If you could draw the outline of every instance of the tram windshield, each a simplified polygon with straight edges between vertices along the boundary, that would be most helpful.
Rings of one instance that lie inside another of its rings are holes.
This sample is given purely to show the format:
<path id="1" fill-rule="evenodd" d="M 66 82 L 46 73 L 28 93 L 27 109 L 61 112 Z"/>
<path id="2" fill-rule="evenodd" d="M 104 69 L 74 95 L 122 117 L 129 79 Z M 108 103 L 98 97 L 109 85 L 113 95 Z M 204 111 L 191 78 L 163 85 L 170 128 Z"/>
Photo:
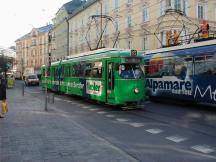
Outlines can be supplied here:
<path id="1" fill-rule="evenodd" d="M 126 79 L 139 79 L 143 78 L 144 74 L 142 70 L 141 65 L 137 64 L 120 64 L 119 67 L 119 74 L 121 78 Z"/>

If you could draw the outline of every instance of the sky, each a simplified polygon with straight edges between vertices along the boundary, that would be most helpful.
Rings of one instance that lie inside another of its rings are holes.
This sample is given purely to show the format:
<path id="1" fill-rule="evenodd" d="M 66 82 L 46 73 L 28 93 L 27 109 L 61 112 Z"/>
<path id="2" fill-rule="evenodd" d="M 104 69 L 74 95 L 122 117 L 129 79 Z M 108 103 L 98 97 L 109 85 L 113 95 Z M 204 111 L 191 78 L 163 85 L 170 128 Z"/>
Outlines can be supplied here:
<path id="1" fill-rule="evenodd" d="M 0 27 L 0 46 L 2 47 L 6 47 L 15 46 L 15 40 L 16 40 L 21 37 L 30 32 L 34 27 L 36 28 L 44 26 L 48 24 L 48 23 L 52 23 L 52 20 L 60 7 L 64 4 L 70 1 L 71 0 L 2 0 L 0 3 L 0 22 L 1 20 Z"/>

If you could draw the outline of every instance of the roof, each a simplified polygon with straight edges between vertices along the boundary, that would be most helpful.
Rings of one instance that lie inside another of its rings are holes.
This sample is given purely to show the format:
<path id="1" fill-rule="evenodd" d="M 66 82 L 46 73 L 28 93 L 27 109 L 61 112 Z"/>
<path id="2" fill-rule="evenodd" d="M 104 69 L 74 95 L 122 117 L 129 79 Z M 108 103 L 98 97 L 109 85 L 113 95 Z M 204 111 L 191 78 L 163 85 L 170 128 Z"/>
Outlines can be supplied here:
<path id="1" fill-rule="evenodd" d="M 27 34 L 25 34 L 25 35 L 21 37 L 16 40 L 15 41 L 15 42 L 21 40 L 25 39 L 30 37 L 32 35 L 29 33 Z"/>
<path id="2" fill-rule="evenodd" d="M 41 27 L 37 28 L 35 28 L 36 31 L 40 33 L 46 33 L 50 31 L 53 27 L 53 25 L 51 24 Z M 23 36 L 17 39 L 15 42 L 21 40 L 28 38 L 32 37 L 31 36 L 31 32 L 27 34 L 26 34 Z"/>
<path id="3" fill-rule="evenodd" d="M 45 33 L 50 31 L 53 27 L 53 25 L 51 24 L 48 25 L 35 29 L 39 32 L 45 32 Z"/>
<path id="4" fill-rule="evenodd" d="M 90 0 L 86 1 L 86 3 L 84 3 L 78 8 L 74 11 L 70 17 L 71 19 L 73 17 L 84 10 L 85 10 L 92 5 L 98 1 L 99 0 Z"/>
<path id="5" fill-rule="evenodd" d="M 73 11 L 81 6 L 85 3 L 86 3 L 86 0 L 73 0 L 69 2 L 64 4 L 63 6 L 67 12 L 68 14 L 72 14 Z"/>

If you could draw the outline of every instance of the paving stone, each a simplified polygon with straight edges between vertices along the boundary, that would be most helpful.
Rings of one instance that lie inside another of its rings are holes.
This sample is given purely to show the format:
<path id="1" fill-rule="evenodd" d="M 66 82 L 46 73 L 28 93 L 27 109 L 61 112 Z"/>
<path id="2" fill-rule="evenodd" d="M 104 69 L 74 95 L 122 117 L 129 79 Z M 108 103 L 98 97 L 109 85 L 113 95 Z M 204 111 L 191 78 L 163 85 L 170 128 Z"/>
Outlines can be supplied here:
<path id="1" fill-rule="evenodd" d="M 49 107 L 49 112 L 44 112 L 44 100 L 42 100 L 36 95 L 27 94 L 23 97 L 20 89 L 15 88 L 8 90 L 8 97 L 9 111 L 5 118 L 0 120 L 0 162 L 72 162 L 94 162 L 98 161 L 109 162 L 132 162 L 136 160 L 121 150 L 117 148 L 101 138 L 94 135 L 89 131 L 77 123 L 69 116 L 65 117 L 64 112 L 57 111 L 58 107 L 53 104 Z"/>

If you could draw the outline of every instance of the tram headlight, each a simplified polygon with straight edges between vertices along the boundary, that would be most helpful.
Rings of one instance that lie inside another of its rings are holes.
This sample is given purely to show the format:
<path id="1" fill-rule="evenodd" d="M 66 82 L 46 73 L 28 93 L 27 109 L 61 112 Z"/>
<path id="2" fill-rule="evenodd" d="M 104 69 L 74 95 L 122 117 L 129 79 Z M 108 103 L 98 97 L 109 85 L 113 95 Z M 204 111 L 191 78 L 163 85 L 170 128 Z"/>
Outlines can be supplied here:
<path id="1" fill-rule="evenodd" d="M 138 94 L 139 93 L 139 89 L 137 88 L 135 88 L 134 91 L 135 94 Z"/>

